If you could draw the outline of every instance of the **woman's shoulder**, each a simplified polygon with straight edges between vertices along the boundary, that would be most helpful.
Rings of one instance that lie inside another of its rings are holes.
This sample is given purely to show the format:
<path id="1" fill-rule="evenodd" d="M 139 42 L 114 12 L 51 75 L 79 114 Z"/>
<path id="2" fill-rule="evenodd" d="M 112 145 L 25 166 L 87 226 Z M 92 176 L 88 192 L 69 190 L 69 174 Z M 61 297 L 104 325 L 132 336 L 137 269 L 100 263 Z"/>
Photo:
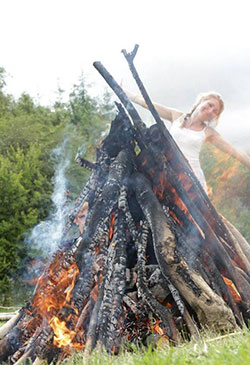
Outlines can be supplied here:
<path id="1" fill-rule="evenodd" d="M 186 115 L 185 113 L 181 112 L 176 112 L 178 113 L 173 113 L 173 121 L 172 123 L 176 125 L 178 124 L 182 124 L 184 122 Z"/>

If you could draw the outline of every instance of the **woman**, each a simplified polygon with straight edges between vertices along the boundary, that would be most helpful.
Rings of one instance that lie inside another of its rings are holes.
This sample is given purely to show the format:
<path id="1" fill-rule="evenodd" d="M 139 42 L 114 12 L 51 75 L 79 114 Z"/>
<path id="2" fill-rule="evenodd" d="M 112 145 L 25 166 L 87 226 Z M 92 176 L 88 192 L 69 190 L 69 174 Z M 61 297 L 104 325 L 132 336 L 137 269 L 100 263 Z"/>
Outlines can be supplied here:
<path id="1" fill-rule="evenodd" d="M 199 156 L 203 143 L 209 142 L 216 146 L 216 147 L 234 157 L 250 169 L 250 157 L 245 153 L 236 149 L 235 147 L 221 137 L 221 135 L 213 128 L 218 124 L 218 120 L 220 115 L 224 109 L 224 103 L 219 93 L 212 92 L 201 94 L 197 98 L 196 102 L 189 113 L 184 113 L 176 109 L 171 108 L 155 103 L 154 106 L 161 118 L 165 119 L 171 122 L 172 124 L 170 131 L 173 137 L 187 159 L 190 165 L 197 177 L 200 181 L 205 191 L 207 192 L 205 177 L 200 165 Z M 148 108 L 143 98 L 138 95 L 125 91 L 131 101 L 143 107 Z"/>

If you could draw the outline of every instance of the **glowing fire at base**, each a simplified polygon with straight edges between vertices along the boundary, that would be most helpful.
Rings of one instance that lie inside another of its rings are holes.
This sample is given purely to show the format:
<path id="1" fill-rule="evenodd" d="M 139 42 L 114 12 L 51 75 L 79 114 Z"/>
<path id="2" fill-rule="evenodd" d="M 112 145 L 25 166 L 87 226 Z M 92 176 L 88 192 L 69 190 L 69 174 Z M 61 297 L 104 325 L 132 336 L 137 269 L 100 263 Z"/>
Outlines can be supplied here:
<path id="1" fill-rule="evenodd" d="M 155 325 L 154 325 L 153 329 L 155 332 L 156 333 L 160 334 L 161 335 L 165 334 L 164 333 L 159 324 L 161 323 L 159 322 L 161 321 L 157 320 Z"/>
<path id="2" fill-rule="evenodd" d="M 148 325 L 150 329 L 150 332 L 154 334 L 158 334 L 163 335 L 164 333 L 164 332 L 160 326 L 161 321 L 159 320 L 153 319 L 152 321 L 152 319 L 148 321 Z"/>
<path id="3" fill-rule="evenodd" d="M 71 330 L 67 328 L 66 323 L 65 321 L 60 321 L 57 317 L 53 317 L 51 321 L 50 320 L 50 325 L 52 328 L 54 332 L 54 337 L 53 344 L 58 347 L 60 348 L 68 346 L 75 349 L 80 350 L 84 348 L 84 345 L 81 344 L 77 342 L 73 342 L 74 339 L 76 335 L 76 332 Z"/>

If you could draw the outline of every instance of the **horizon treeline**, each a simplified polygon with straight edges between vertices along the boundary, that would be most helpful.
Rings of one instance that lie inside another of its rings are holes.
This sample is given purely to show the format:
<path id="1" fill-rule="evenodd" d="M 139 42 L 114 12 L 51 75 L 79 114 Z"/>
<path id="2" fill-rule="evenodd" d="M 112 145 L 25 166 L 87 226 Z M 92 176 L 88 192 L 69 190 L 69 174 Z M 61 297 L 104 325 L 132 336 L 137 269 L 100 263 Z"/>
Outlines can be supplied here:
<path id="1" fill-rule="evenodd" d="M 67 100 L 62 102 L 64 91 L 59 89 L 54 105 L 47 107 L 41 105 L 25 92 L 16 100 L 12 95 L 5 93 L 5 69 L 0 67 L 0 304 L 17 304 L 13 295 L 15 288 L 24 286 L 24 290 L 28 290 L 22 279 L 22 272 L 32 265 L 32 260 L 37 257 L 37 251 L 26 243 L 26 239 L 35 225 L 47 218 L 52 207 L 53 177 L 58 162 L 53 152 L 56 147 L 62 144 L 63 140 L 67 139 L 67 146 L 70 163 L 66 170 L 67 186 L 67 191 L 72 202 L 76 199 L 89 176 L 89 172 L 77 165 L 74 160 L 76 154 L 80 147 L 81 156 L 91 161 L 95 160 L 95 149 L 107 132 L 111 121 L 115 114 L 115 109 L 108 92 L 97 98 L 90 97 L 89 90 L 82 75 L 72 89 Z M 249 218 L 250 212 L 250 171 L 239 163 L 211 146 L 205 146 L 202 152 L 201 161 L 210 191 L 210 197 L 219 212 L 227 218 L 245 237 L 250 242 Z"/>

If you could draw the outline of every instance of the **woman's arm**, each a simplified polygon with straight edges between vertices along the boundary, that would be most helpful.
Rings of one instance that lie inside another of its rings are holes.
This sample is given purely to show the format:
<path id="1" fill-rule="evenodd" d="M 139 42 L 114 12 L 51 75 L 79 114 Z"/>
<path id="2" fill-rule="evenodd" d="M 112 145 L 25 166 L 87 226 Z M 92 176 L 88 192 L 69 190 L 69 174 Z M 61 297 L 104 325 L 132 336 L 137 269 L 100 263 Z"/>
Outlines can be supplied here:
<path id="1" fill-rule="evenodd" d="M 248 156 L 245 152 L 237 150 L 234 146 L 229 143 L 228 141 L 224 140 L 218 132 L 211 128 L 207 128 L 206 135 L 206 140 L 214 145 L 219 149 L 224 152 L 225 152 L 239 161 L 243 164 L 250 169 L 250 156 Z"/>
<path id="2" fill-rule="evenodd" d="M 180 116 L 184 113 L 176 109 L 167 107 L 163 105 L 153 102 L 153 104 L 160 117 L 169 121 L 172 122 L 180 117 Z M 126 90 L 124 90 L 124 91 L 130 100 L 135 103 L 147 109 L 148 109 L 148 107 L 143 98 L 139 95 L 134 94 Z"/>

